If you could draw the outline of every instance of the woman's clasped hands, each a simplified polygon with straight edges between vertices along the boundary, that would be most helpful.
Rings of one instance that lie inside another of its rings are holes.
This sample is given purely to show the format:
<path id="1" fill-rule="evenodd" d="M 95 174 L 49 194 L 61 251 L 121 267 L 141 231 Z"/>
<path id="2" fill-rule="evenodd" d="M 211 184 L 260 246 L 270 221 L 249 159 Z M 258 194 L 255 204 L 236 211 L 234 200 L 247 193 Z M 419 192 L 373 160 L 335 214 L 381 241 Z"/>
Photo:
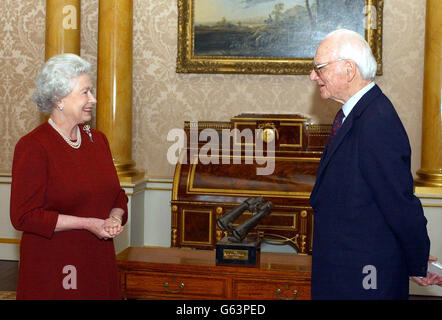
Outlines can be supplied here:
<path id="1" fill-rule="evenodd" d="M 122 226 L 122 218 L 124 211 L 119 208 L 115 208 L 111 210 L 108 219 L 90 218 L 88 220 L 88 226 L 86 229 L 88 230 L 100 239 L 105 240 L 109 239 L 114 238 L 120 234 L 124 230 L 124 226 Z"/>
<path id="2" fill-rule="evenodd" d="M 104 231 L 109 235 L 106 237 L 104 237 L 105 240 L 109 238 L 113 238 L 117 236 L 124 230 L 124 226 L 122 226 L 122 217 L 124 212 L 122 209 L 118 208 L 113 208 L 110 213 L 108 218 L 104 221 L 103 227 Z"/>

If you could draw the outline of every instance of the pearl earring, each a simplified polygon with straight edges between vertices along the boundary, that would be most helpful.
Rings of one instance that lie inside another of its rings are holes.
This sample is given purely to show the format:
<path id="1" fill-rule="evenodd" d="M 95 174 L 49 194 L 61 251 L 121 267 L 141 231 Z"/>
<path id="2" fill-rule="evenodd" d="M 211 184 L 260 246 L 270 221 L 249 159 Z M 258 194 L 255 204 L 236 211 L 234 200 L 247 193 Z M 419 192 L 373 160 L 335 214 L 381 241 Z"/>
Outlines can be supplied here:
<path id="1" fill-rule="evenodd" d="M 57 108 L 61 111 L 63 111 L 63 107 L 64 109 L 63 105 L 61 105 Z"/>

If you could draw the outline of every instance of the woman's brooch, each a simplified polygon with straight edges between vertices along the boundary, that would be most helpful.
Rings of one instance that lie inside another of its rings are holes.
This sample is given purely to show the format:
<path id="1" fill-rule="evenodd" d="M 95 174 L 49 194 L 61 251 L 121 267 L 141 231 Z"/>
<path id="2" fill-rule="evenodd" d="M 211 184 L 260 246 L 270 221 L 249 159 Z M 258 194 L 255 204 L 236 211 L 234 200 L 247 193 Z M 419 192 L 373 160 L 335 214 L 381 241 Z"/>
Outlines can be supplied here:
<path id="1" fill-rule="evenodd" d="M 85 125 L 84 124 L 83 129 L 88 135 L 91 141 L 92 142 L 93 142 L 92 135 L 90 131 L 90 127 L 89 125 Z"/>

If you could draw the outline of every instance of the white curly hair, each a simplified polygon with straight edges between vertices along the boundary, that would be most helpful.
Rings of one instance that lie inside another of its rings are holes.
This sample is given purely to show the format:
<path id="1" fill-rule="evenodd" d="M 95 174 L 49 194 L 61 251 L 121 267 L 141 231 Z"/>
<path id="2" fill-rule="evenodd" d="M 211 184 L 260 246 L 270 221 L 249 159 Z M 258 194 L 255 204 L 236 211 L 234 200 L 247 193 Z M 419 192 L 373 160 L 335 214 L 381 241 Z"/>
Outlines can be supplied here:
<path id="1" fill-rule="evenodd" d="M 41 68 L 37 76 L 35 84 L 36 88 L 33 96 L 33 100 L 37 105 L 38 109 L 43 113 L 50 114 L 58 102 L 72 91 L 76 83 L 75 81 L 76 77 L 83 73 L 88 73 L 91 67 L 90 63 L 86 61 L 77 55 L 69 53 L 61 54 L 51 57 Z"/>

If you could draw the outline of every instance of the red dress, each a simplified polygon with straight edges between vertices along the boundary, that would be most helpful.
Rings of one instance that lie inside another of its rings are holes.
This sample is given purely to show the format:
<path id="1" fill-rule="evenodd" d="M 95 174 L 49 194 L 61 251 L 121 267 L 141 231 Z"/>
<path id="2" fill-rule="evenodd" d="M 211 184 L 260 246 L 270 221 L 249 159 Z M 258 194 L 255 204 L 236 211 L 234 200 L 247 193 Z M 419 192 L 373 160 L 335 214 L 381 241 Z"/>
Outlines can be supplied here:
<path id="1" fill-rule="evenodd" d="M 82 141 L 80 148 L 75 149 L 68 145 L 47 121 L 19 140 L 15 148 L 12 172 L 11 201 L 10 213 L 12 223 L 16 229 L 23 231 L 21 241 L 17 299 L 120 299 L 120 293 L 118 275 L 113 240 L 101 240 L 87 230 L 74 230 L 54 232 L 59 214 L 106 219 L 112 208 L 122 208 L 125 212 L 123 219 L 123 225 L 127 220 L 127 197 L 120 185 L 106 137 L 101 132 L 91 129 L 93 143 L 80 125 Z"/>

